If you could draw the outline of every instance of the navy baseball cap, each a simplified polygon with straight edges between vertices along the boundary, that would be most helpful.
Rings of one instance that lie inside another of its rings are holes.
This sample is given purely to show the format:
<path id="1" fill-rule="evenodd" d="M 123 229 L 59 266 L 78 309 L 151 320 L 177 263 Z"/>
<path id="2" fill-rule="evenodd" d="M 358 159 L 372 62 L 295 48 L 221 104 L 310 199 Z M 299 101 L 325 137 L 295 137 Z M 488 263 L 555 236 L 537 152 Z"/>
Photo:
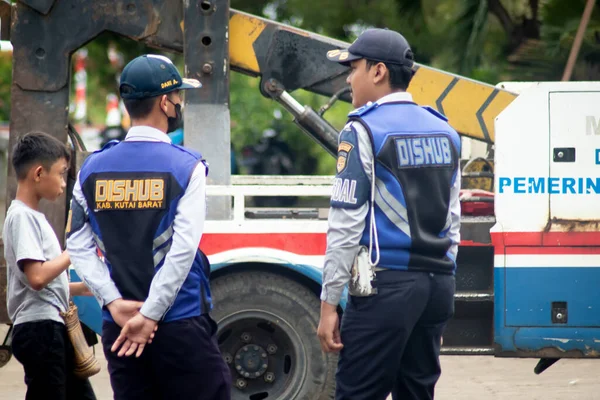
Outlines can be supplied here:
<path id="1" fill-rule="evenodd" d="M 343 50 L 337 49 L 328 51 L 327 56 L 329 60 L 337 62 L 344 65 L 349 65 L 351 61 L 362 59 L 366 59 L 381 62 L 406 66 L 412 68 L 414 61 L 414 56 L 409 44 L 405 38 L 399 33 L 392 30 L 373 28 L 365 31 L 353 42 L 347 50 Z"/>
<path id="2" fill-rule="evenodd" d="M 148 54 L 137 57 L 128 63 L 123 70 L 120 79 L 120 94 L 123 99 L 139 99 L 152 97 L 162 95 L 175 90 L 196 89 L 202 87 L 201 83 L 198 80 L 182 78 L 177 69 L 170 59 L 161 55 Z"/>

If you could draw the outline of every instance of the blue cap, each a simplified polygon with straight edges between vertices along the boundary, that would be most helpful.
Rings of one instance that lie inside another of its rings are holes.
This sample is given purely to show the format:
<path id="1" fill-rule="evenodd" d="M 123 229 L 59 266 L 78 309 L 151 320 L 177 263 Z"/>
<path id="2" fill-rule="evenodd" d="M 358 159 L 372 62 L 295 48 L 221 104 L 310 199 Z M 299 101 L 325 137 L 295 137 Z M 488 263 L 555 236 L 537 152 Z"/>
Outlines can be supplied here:
<path id="1" fill-rule="evenodd" d="M 409 44 L 405 38 L 400 33 L 386 29 L 373 28 L 365 31 L 357 38 L 347 50 L 330 50 L 327 54 L 328 59 L 347 66 L 352 61 L 361 59 L 365 59 L 392 64 L 401 65 L 412 68 L 414 61 L 414 56 Z"/>
<path id="2" fill-rule="evenodd" d="M 202 86 L 198 80 L 182 78 L 177 69 L 170 59 L 161 55 L 148 54 L 137 57 L 128 63 L 123 70 L 120 79 L 120 94 L 123 99 L 142 99 L 162 95 L 175 90 L 196 89 Z"/>

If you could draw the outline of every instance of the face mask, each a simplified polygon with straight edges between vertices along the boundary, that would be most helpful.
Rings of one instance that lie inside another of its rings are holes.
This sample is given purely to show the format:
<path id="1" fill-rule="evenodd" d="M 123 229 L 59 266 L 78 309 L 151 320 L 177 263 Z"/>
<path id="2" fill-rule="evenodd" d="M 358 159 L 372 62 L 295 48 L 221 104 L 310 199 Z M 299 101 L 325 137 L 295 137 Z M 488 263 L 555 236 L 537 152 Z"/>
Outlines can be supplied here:
<path id="1" fill-rule="evenodd" d="M 175 107 L 176 116 L 175 117 L 171 117 L 167 115 L 168 120 L 168 124 L 167 133 L 169 133 L 173 132 L 179 128 L 180 128 L 182 122 L 181 105 L 179 104 L 175 104 L 168 99 L 167 100 L 172 103 Z"/>

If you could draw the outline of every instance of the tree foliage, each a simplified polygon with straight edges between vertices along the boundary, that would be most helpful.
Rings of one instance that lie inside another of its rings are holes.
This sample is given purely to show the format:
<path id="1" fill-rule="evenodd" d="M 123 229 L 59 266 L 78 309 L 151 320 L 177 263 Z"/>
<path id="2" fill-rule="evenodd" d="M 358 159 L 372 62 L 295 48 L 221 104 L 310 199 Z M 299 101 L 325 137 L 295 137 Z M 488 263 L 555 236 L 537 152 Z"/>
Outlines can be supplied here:
<path id="1" fill-rule="evenodd" d="M 506 80 L 560 80 L 586 1 L 582 0 L 322 0 L 318 3 L 301 0 L 272 0 L 264 3 L 251 0 L 231 0 L 231 7 L 349 42 L 353 41 L 366 27 L 385 27 L 402 32 L 411 44 L 418 62 L 493 84 Z M 157 51 L 135 42 L 106 32 L 85 47 L 87 54 L 88 118 L 94 125 L 103 125 L 105 117 L 106 97 L 109 93 L 117 93 L 117 70 L 108 62 L 107 47 L 112 43 L 122 52 L 125 63 L 141 53 Z M 276 103 L 260 94 L 257 79 L 232 72 L 230 83 L 231 134 L 234 147 L 238 152 L 243 146 L 257 142 L 265 130 L 273 126 L 273 110 L 280 108 Z M 333 173 L 335 161 L 295 126 L 288 114 L 283 111 L 282 134 L 299 157 L 303 172 Z M 572 80 L 597 80 L 600 74 L 600 8 L 596 7 L 588 27 Z M 9 119 L 11 62 L 10 53 L 0 53 L 0 121 Z M 338 102 L 325 116 L 337 129 L 342 127 L 351 105 Z M 317 109 L 326 102 L 326 98 L 299 90 L 292 94 L 302 103 Z M 183 59 L 181 55 L 168 54 L 183 71 Z"/>

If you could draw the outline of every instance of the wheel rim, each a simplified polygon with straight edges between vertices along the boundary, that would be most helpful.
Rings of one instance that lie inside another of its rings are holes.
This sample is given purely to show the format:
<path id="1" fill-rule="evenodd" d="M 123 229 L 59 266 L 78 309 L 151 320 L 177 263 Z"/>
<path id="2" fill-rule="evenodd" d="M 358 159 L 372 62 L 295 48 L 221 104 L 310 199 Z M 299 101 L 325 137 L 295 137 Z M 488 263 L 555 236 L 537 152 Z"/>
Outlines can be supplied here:
<path id="1" fill-rule="evenodd" d="M 275 399 L 293 399 L 298 393 L 306 376 L 306 354 L 299 334 L 289 322 L 277 315 L 263 310 L 245 310 L 230 314 L 218 321 L 219 327 L 217 334 L 220 349 L 225 360 L 229 366 L 232 378 L 232 398 L 238 400 L 246 399 L 250 400 Z"/>

